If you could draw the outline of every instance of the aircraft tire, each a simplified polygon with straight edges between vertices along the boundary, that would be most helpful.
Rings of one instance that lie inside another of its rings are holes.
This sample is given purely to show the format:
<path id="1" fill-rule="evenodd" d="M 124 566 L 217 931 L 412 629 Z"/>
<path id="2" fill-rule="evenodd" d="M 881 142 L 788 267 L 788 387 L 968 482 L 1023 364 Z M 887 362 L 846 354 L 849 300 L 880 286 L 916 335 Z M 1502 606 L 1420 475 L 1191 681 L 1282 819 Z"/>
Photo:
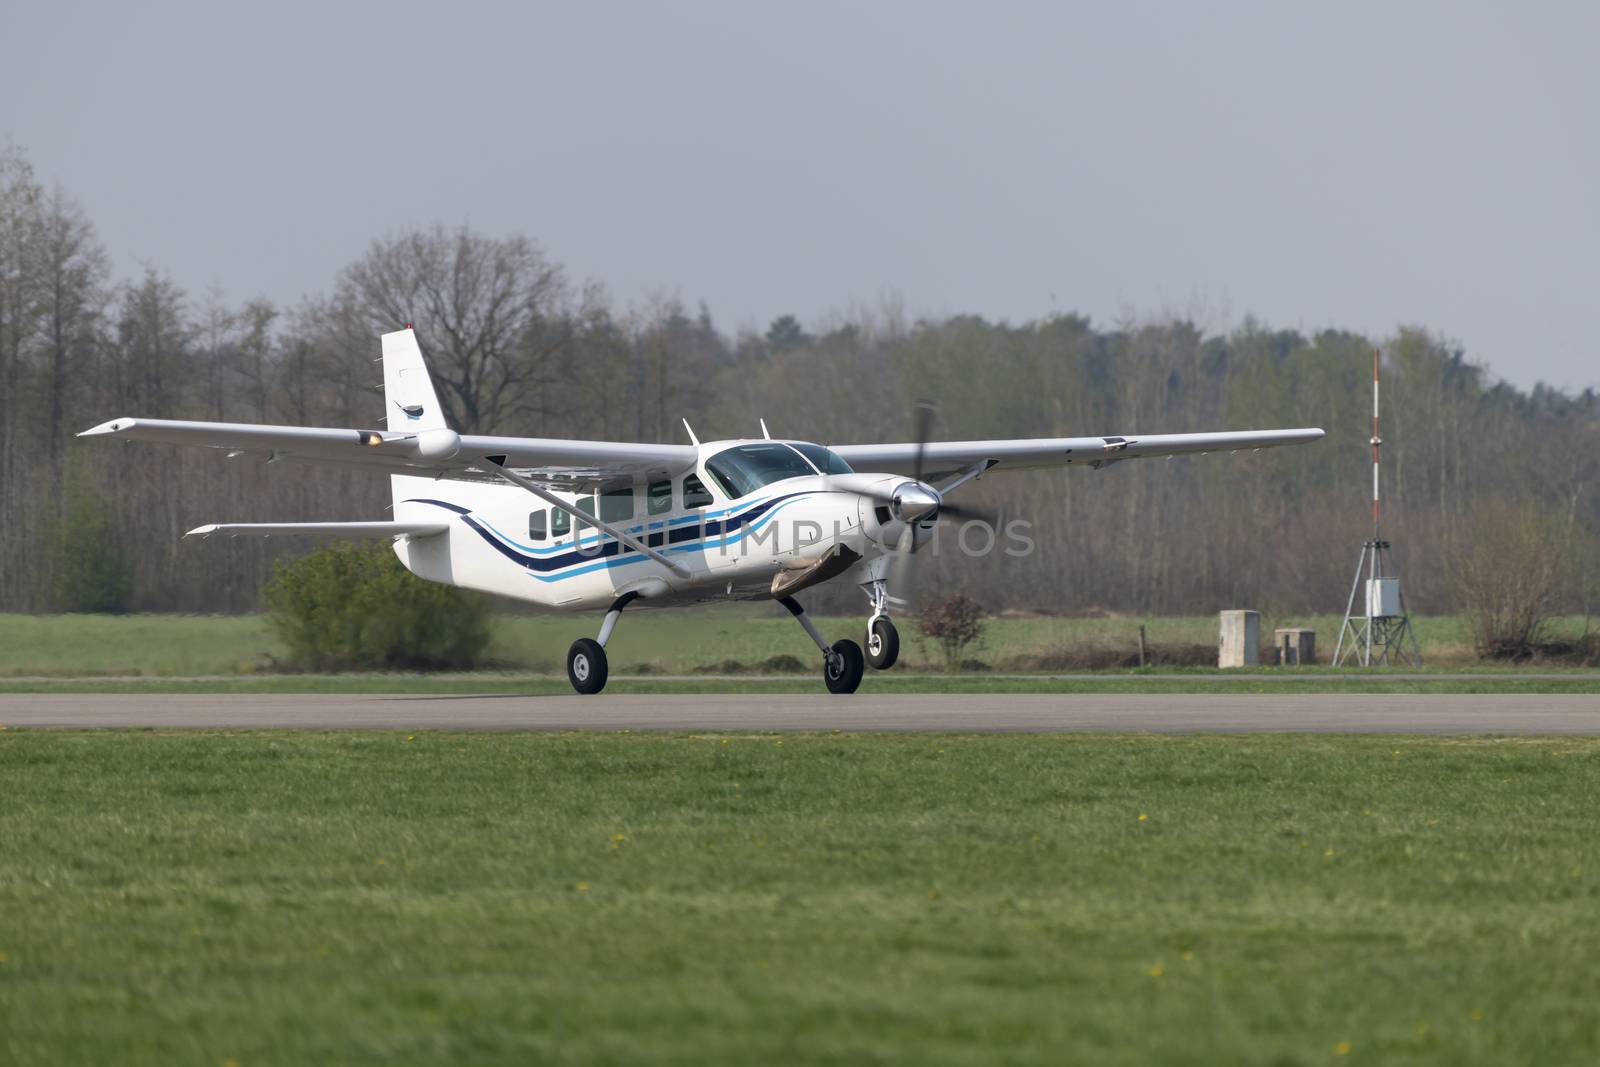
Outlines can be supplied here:
<path id="1" fill-rule="evenodd" d="M 596 641 L 586 638 L 580 638 L 573 643 L 568 652 L 566 662 L 569 681 L 579 694 L 597 694 L 604 688 L 608 677 L 608 663 L 604 648 Z"/>
<path id="2" fill-rule="evenodd" d="M 872 621 L 867 636 L 866 661 L 873 669 L 886 670 L 894 666 L 898 659 L 900 644 L 897 629 L 890 618 L 882 616 Z"/>
<path id="3" fill-rule="evenodd" d="M 865 663 L 861 647 L 849 639 L 841 639 L 832 646 L 833 655 L 828 657 L 824 666 L 824 681 L 829 692 L 835 694 L 848 694 L 857 691 L 864 673 Z"/>

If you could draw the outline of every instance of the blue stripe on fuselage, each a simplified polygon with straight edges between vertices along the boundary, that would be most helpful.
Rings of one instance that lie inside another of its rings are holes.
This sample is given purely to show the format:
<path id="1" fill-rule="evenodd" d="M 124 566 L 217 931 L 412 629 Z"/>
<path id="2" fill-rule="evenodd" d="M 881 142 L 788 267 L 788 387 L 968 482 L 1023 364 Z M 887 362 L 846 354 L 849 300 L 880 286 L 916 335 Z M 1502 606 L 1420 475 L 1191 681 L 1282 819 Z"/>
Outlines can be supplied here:
<path id="1" fill-rule="evenodd" d="M 557 546 L 566 550 L 563 554 L 549 556 L 525 551 L 472 514 L 469 509 L 442 500 L 417 498 L 406 501 L 442 507 L 459 515 L 464 523 L 505 557 L 527 569 L 531 576 L 548 583 L 607 567 L 648 560 L 646 556 L 604 534 L 589 542 L 594 548 L 573 549 L 569 546 Z M 734 507 L 669 521 L 673 524 L 699 521 L 701 525 L 670 530 L 665 545 L 659 547 L 664 552 L 685 552 L 711 546 L 712 538 L 720 537 L 719 545 L 734 544 L 764 524 L 766 520 L 794 500 L 814 494 L 806 492 L 772 498 L 752 505 L 734 505 L 748 509 L 723 520 L 704 521 L 706 515 L 727 515 Z M 565 570 L 563 574 L 546 577 L 547 572 Z M 566 571 L 582 563 L 590 565 Z M 742 529 L 737 537 L 727 536 Z"/>

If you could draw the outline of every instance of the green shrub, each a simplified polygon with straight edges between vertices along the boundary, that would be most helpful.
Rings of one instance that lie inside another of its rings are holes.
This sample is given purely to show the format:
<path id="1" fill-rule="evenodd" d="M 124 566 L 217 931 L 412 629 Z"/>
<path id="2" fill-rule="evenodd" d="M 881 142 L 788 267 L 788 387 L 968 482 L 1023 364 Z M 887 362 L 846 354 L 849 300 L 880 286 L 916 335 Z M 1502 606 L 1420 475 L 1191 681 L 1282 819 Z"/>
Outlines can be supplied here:
<path id="1" fill-rule="evenodd" d="M 389 544 L 342 543 L 327 547 L 295 560 L 278 562 L 264 591 L 272 623 L 289 648 L 292 665 L 314 670 L 468 668 L 474 666 L 485 649 L 489 634 L 488 613 L 482 597 L 457 588 L 416 578 L 403 567 Z"/>
<path id="2" fill-rule="evenodd" d="M 66 480 L 64 508 L 52 532 L 49 549 L 50 601 L 56 610 L 67 613 L 121 614 L 127 611 L 133 585 L 132 563 L 119 532 L 114 501 L 83 471 L 75 469 Z"/>
<path id="3" fill-rule="evenodd" d="M 962 654 L 968 645 L 981 640 L 985 627 L 983 608 L 979 603 L 963 594 L 957 593 L 925 602 L 919 613 L 918 623 L 922 634 L 939 641 L 948 670 L 966 669 Z"/>

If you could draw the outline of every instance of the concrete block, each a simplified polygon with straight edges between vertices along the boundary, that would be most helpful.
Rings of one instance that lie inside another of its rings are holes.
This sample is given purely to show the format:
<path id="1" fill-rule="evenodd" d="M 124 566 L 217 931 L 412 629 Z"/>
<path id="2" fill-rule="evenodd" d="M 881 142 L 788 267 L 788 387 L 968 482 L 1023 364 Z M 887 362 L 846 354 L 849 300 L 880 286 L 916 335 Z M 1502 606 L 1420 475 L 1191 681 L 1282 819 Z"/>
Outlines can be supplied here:
<path id="1" fill-rule="evenodd" d="M 1260 617 L 1258 612 L 1247 610 L 1225 610 L 1220 612 L 1219 667 L 1234 667 L 1255 666 L 1259 665 L 1259 629 Z"/>
<path id="2" fill-rule="evenodd" d="M 1315 663 L 1315 630 L 1300 628 L 1281 628 L 1274 631 L 1274 645 L 1277 663 L 1286 666 L 1309 665 Z"/>

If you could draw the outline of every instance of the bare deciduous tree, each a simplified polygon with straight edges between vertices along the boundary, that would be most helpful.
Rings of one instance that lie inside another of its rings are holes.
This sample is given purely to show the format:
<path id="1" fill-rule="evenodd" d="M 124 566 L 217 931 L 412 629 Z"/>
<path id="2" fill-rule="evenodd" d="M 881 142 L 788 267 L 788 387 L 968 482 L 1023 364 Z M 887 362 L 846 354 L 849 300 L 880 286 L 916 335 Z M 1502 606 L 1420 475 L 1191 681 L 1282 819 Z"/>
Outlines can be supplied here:
<path id="1" fill-rule="evenodd" d="M 1473 617 L 1474 635 L 1478 654 L 1486 658 L 1524 660 L 1539 650 L 1552 614 L 1558 609 L 1559 597 L 1570 572 L 1570 541 L 1565 524 L 1533 503 L 1502 500 L 1480 503 L 1470 515 L 1463 544 L 1454 551 L 1451 566 L 1456 595 Z"/>
<path id="2" fill-rule="evenodd" d="M 487 433 L 507 431 L 517 419 L 538 414 L 540 390 L 550 376 L 552 358 L 569 336 L 567 320 L 568 287 L 563 272 L 532 239 L 519 235 L 494 239 L 462 227 L 412 229 L 374 242 L 365 255 L 340 274 L 337 299 L 348 302 L 374 331 L 383 332 L 413 323 L 451 424 L 462 430 Z"/>

